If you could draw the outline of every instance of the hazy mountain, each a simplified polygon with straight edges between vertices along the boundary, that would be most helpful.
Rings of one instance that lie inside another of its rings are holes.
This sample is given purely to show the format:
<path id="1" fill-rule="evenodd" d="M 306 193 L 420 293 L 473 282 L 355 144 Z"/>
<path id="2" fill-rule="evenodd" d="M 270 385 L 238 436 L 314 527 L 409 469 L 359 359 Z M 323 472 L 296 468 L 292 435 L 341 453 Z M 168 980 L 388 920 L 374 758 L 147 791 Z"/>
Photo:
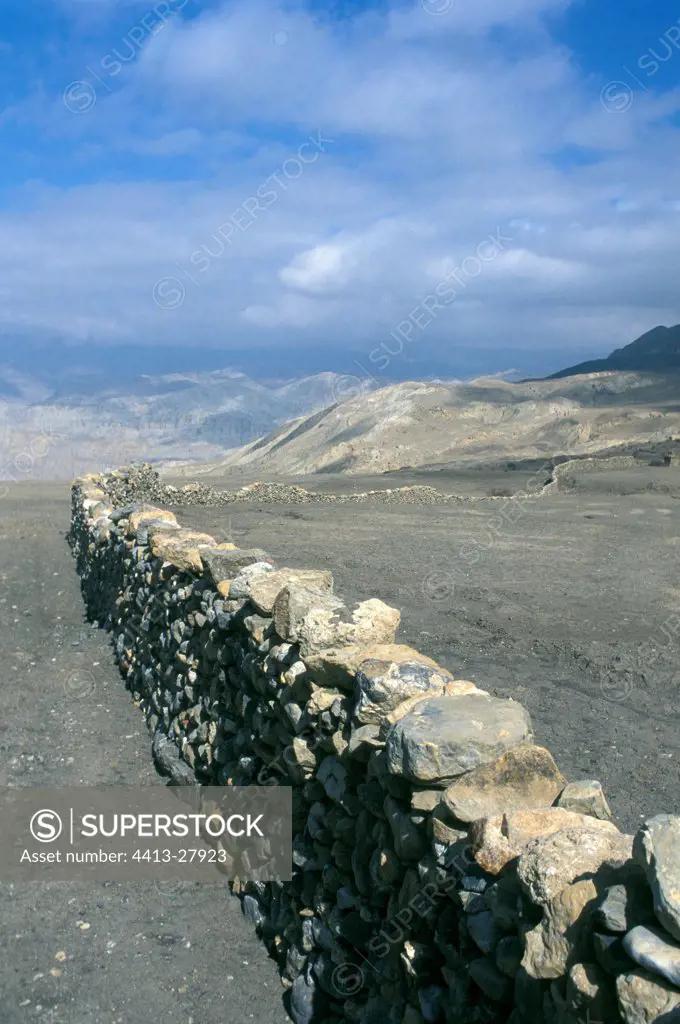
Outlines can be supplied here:
<path id="1" fill-rule="evenodd" d="M 381 389 L 287 424 L 215 465 L 215 474 L 231 469 L 262 477 L 335 472 L 370 474 L 405 468 L 546 456 L 562 452 L 584 453 L 627 442 L 659 440 L 680 433 L 680 376 L 658 376 L 629 373 L 601 373 L 565 380 L 525 381 L 517 384 L 497 379 L 481 379 L 466 383 L 403 383 Z"/>
<path id="2" fill-rule="evenodd" d="M 276 346 L 237 348 L 226 340 L 206 337 L 188 338 L 186 346 L 152 345 L 69 344 L 58 338 L 43 339 L 39 342 L 29 335 L 0 335 L 0 396 L 4 393 L 7 375 L 11 373 L 38 384 L 55 397 L 90 395 L 112 388 L 119 390 L 142 387 L 144 379 L 180 374 L 207 374 L 228 368 L 264 383 L 306 378 L 323 372 L 354 375 L 362 379 L 376 378 L 383 384 L 437 377 L 470 379 L 516 367 L 520 376 L 545 376 L 568 362 L 588 357 L 593 351 L 586 348 L 559 351 L 551 345 L 538 350 L 508 343 L 503 337 L 501 347 L 471 347 L 453 333 L 447 344 L 442 344 L 430 339 L 426 332 L 398 352 L 394 338 L 387 333 L 362 347 L 332 346 L 323 337 L 306 346 L 288 345 L 286 337 L 279 337 Z M 370 357 L 383 341 L 387 342 L 390 352 L 395 353 L 381 373 Z"/>
<path id="3" fill-rule="evenodd" d="M 616 349 L 603 359 L 586 361 L 559 371 L 551 375 L 550 379 L 557 379 L 575 375 L 604 371 L 636 371 L 661 373 L 680 370 L 680 324 L 672 327 L 657 326 L 623 348 Z"/>
<path id="4" fill-rule="evenodd" d="M 84 386 L 82 375 L 72 382 L 65 378 L 50 386 L 33 377 L 13 371 L 3 373 L 0 395 L 0 479 L 70 477 L 84 471 L 141 459 L 201 459 L 221 456 L 292 418 L 322 409 L 344 398 L 357 379 L 331 373 L 320 373 L 297 380 L 263 383 L 230 369 L 212 372 L 137 376 L 119 388 L 108 381 L 106 387 Z"/>
<path id="5" fill-rule="evenodd" d="M 375 380 L 345 353 L 347 372 L 297 373 L 301 361 L 312 366 L 329 357 L 321 345 L 316 352 L 228 352 L 237 364 L 224 369 L 225 352 L 214 348 L 194 348 L 69 346 L 58 341 L 38 347 L 0 339 L 0 478 L 65 477 L 134 460 L 172 461 L 203 460 L 209 473 L 212 466 L 240 468 L 249 473 L 285 475 L 337 471 L 359 474 L 456 461 L 535 456 L 558 451 L 575 438 L 579 450 L 586 451 L 644 436 L 680 432 L 677 416 L 680 373 L 680 328 L 659 327 L 603 360 L 580 364 L 543 381 L 510 382 L 522 372 L 501 367 L 522 366 L 514 350 L 499 350 L 493 376 L 465 382 L 470 374 L 435 371 L 451 362 L 469 369 L 474 363 L 469 352 L 440 354 L 439 363 L 424 345 L 391 361 L 391 381 Z M 679 374 L 664 378 L 645 372 L 590 373 L 570 380 L 578 370 L 614 366 L 677 368 Z M 429 380 L 393 382 L 419 364 L 430 367 Z M 252 376 L 239 367 L 245 364 L 256 367 Z"/>
<path id="6" fill-rule="evenodd" d="M 81 472 L 135 460 L 215 460 L 293 419 L 306 416 L 391 382 L 367 374 L 360 363 L 366 353 L 331 353 L 322 344 L 308 350 L 264 349 L 243 351 L 212 347 L 195 347 L 72 345 L 55 338 L 38 343 L 27 338 L 0 336 L 0 479 L 71 477 Z M 490 353 L 433 353 L 421 345 L 416 352 L 404 352 L 389 368 L 392 380 L 408 375 L 450 378 L 444 371 L 453 359 L 464 371 L 491 359 Z M 509 354 L 504 352 L 500 367 L 512 364 Z"/>

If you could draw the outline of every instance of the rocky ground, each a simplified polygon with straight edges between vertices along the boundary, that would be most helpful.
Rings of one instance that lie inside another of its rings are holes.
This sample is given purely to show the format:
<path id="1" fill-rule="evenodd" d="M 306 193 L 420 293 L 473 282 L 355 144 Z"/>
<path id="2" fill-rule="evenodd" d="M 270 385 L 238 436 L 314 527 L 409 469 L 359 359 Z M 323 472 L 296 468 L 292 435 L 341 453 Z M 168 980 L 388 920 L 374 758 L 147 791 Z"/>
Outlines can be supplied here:
<path id="1" fill-rule="evenodd" d="M 40 1021 L 44 1024 L 147 1024 L 151 1019 L 186 1024 L 241 1024 L 248 1021 L 273 1024 L 287 1020 L 277 971 L 225 885 L 191 883 L 181 886 L 146 883 L 46 883 L 6 884 L 0 879 L 0 1024 Z M 157 786 L 165 783 L 153 768 L 150 739 L 142 717 L 122 683 L 104 633 L 86 624 L 74 563 L 64 537 L 68 525 L 69 497 L 67 485 L 15 485 L 0 502 L 0 785 L 51 786 L 110 784 Z"/>
<path id="2" fill-rule="evenodd" d="M 287 504 L 261 500 L 220 507 L 178 508 L 180 523 L 209 530 L 218 539 L 267 548 L 280 564 L 333 569 L 338 593 L 352 601 L 375 595 L 402 610 L 401 639 L 495 693 L 518 697 L 532 714 L 539 742 L 549 747 L 568 778 L 601 778 L 620 826 L 632 832 L 644 816 L 680 812 L 678 721 L 678 500 L 648 477 L 628 487 L 624 473 L 621 486 L 591 477 L 575 491 L 520 505 L 495 501 L 421 506 L 331 503 Z M 199 885 L 168 894 L 144 883 L 88 886 L 65 883 L 42 886 L 0 886 L 0 983 L 2 1024 L 35 1019 L 55 1024 L 147 1024 L 149 1013 L 188 1024 L 285 1020 L 277 973 L 225 889 Z M 152 768 L 148 735 L 114 667 L 106 635 L 85 625 L 76 575 L 63 536 L 68 520 L 68 488 L 35 484 L 12 487 L 0 503 L 0 630 L 3 714 L 0 726 L 0 763 L 10 782 L 19 785 L 119 783 L 162 784 Z"/>

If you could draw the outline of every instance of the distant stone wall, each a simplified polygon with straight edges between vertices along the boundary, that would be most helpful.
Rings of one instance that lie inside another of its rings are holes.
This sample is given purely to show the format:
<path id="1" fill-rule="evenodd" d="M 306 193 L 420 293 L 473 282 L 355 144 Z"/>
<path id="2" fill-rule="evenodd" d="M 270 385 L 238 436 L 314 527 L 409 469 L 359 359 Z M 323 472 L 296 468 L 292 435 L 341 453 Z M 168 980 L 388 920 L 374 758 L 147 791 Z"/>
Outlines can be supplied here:
<path id="1" fill-rule="evenodd" d="M 558 485 L 564 478 L 574 474 L 601 473 L 607 471 L 614 471 L 631 470 L 643 468 L 646 464 L 633 456 L 597 456 L 568 460 L 556 466 L 554 476 Z"/>
<path id="2" fill-rule="evenodd" d="M 139 463 L 109 476 L 119 503 L 144 501 L 181 507 L 194 505 L 207 506 L 221 506 L 246 503 L 305 504 L 404 504 L 415 505 L 468 504 L 478 502 L 507 502 L 515 499 L 510 496 L 512 488 L 503 488 L 503 493 L 483 495 L 462 495 L 446 493 L 430 485 L 418 484 L 342 493 L 311 491 L 297 484 L 262 482 L 249 483 L 234 490 L 217 489 L 202 481 L 189 482 L 180 487 L 163 482 L 151 464 Z M 552 459 L 548 459 L 540 469 L 533 471 L 526 481 L 525 489 L 518 490 L 517 500 L 533 499 L 548 493 L 554 481 Z"/>
<path id="3" fill-rule="evenodd" d="M 288 883 L 233 883 L 247 915 L 279 964 L 295 1024 L 482 1024 L 562 1024 L 624 1021 L 628 1024 L 680 1021 L 680 819 L 661 815 L 646 822 L 634 838 L 614 826 L 599 782 L 566 782 L 548 751 L 534 744 L 529 713 L 518 703 L 493 697 L 395 640 L 400 612 L 373 598 L 351 608 L 335 595 L 328 570 L 279 568 L 265 551 L 239 549 L 180 527 L 173 514 L 150 505 L 118 502 L 130 496 L 127 475 L 84 477 L 74 482 L 71 540 L 90 617 L 108 630 L 127 686 L 146 714 L 158 765 L 180 784 L 291 786 L 294 812 L 293 880 Z"/>

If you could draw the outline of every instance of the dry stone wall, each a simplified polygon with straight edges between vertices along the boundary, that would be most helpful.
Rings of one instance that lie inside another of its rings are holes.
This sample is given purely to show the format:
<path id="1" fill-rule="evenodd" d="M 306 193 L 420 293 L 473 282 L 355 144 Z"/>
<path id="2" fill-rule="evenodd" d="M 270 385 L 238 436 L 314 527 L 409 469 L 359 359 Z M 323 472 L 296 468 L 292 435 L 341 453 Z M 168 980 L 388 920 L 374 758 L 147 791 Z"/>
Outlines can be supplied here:
<path id="1" fill-rule="evenodd" d="M 547 750 L 534 744 L 530 716 L 519 703 L 494 697 L 396 640 L 400 612 L 373 598 L 349 608 L 334 592 L 331 572 L 277 566 L 267 552 L 218 543 L 210 536 L 181 528 L 172 512 L 131 500 L 129 476 L 121 472 L 74 482 L 71 540 L 90 617 L 109 631 L 125 682 L 147 717 L 157 764 L 179 784 L 291 786 L 294 812 L 293 879 L 287 883 L 232 882 L 245 912 L 280 965 L 290 1014 L 297 1024 L 456 1024 L 510 1021 L 514 1024 L 680 1021 L 680 819 L 661 815 L 646 822 L 635 837 L 618 831 L 600 785 L 594 780 L 567 782 Z"/>

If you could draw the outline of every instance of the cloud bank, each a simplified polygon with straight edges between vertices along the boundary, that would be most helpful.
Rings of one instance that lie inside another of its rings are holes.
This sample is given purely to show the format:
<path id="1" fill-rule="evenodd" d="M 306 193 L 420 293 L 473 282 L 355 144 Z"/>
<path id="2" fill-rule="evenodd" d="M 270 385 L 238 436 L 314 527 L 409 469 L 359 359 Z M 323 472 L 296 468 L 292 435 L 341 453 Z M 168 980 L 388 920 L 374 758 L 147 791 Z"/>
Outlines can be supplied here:
<path id="1" fill-rule="evenodd" d="M 676 273 L 680 251 L 680 194 L 672 188 L 678 166 L 680 93 L 647 74 L 643 89 L 586 74 L 560 37 L 568 6 L 551 0 L 427 0 L 386 4 L 340 19 L 272 0 L 235 0 L 199 8 L 192 0 L 163 0 L 154 6 L 83 1 L 68 8 L 69 55 L 45 51 L 2 116 L 3 131 L 14 146 L 17 180 L 4 183 L 0 213 L 0 324 L 5 334 L 52 335 L 94 344 L 115 341 L 190 345 L 296 345 L 373 350 L 445 280 L 458 280 L 455 297 L 419 331 L 431 346 L 607 351 L 658 323 L 680 321 Z M 506 241 L 492 259 L 478 260 L 480 245 L 499 232 Z"/>

